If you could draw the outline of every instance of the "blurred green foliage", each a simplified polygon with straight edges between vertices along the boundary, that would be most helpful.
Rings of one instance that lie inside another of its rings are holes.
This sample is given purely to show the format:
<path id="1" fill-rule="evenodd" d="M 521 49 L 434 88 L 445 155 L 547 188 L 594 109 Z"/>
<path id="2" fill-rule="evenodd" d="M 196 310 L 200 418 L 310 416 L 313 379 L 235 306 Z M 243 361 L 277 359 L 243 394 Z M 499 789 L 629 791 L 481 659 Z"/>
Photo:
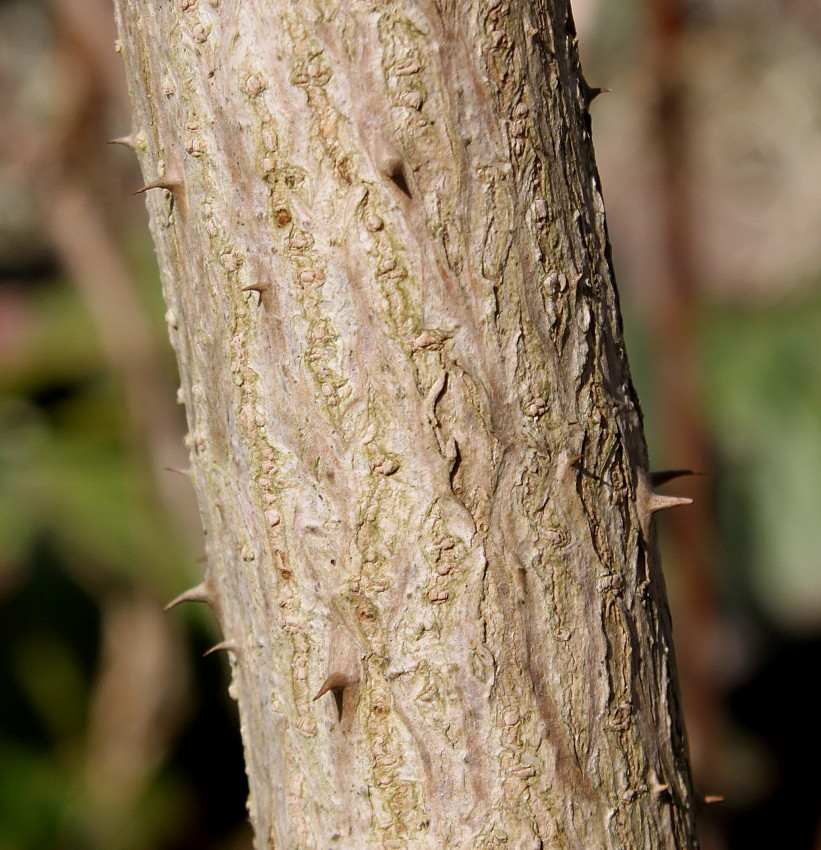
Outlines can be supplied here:
<path id="1" fill-rule="evenodd" d="M 766 617 L 783 631 L 799 634 L 821 630 L 821 524 L 818 520 L 821 495 L 821 297 L 816 289 L 758 309 L 714 306 L 704 313 L 701 364 L 709 421 L 721 462 L 717 505 L 723 529 L 722 560 L 726 568 L 716 574 L 731 605 L 740 592 L 749 594 Z"/>
<path id="2" fill-rule="evenodd" d="M 122 391 L 116 375 L 107 370 L 94 330 L 75 292 L 58 279 L 52 286 L 40 287 L 29 300 L 31 322 L 17 362 L 6 366 L 0 381 L 0 498 L 0 567 L 6 569 L 20 560 L 39 537 L 48 537 L 66 556 L 72 570 L 89 581 L 114 580 L 115 574 L 128 579 L 139 564 L 141 579 L 161 592 L 178 584 L 180 565 L 188 557 L 187 548 L 157 504 L 143 454 L 132 445 L 123 411 Z"/>
<path id="3" fill-rule="evenodd" d="M 108 666 L 102 623 L 114 601 L 147 596 L 155 610 L 201 571 L 179 519 L 161 506 L 144 448 L 135 441 L 125 408 L 120 377 L 107 366 L 93 324 L 75 287 L 57 275 L 0 288 L 0 298 L 17 321 L 0 368 L 0 644 L 0 850 L 90 850 L 114 847 L 129 850 L 194 847 L 223 847 L 244 821 L 244 783 L 237 729 L 225 696 L 225 672 L 217 659 L 181 661 L 195 670 L 198 679 L 183 702 L 171 701 L 172 736 L 157 750 L 157 762 L 135 771 L 135 788 L 123 815 L 95 782 L 93 761 L 106 759 L 95 701 L 110 699 L 99 692 Z M 198 656 L 214 639 L 214 624 L 203 607 L 167 615 L 188 624 L 188 656 Z M 162 306 L 155 270 L 150 276 L 155 327 L 163 334 Z M 224 804 L 207 812 L 208 795 L 218 793 Z M 201 770 L 199 748 L 209 753 L 209 770 Z M 109 733 L 126 740 L 131 730 L 116 727 Z M 144 257 L 151 263 L 150 247 L 143 241 Z M 186 731 L 180 724 L 188 715 L 191 724 Z"/>

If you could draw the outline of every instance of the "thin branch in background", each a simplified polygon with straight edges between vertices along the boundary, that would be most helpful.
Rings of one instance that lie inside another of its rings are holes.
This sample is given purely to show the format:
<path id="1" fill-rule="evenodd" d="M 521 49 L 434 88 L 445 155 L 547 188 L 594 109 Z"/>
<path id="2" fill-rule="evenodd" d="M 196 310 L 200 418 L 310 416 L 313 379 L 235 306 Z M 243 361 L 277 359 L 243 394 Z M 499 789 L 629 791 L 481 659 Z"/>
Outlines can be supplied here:
<path id="1" fill-rule="evenodd" d="M 657 167 L 654 205 L 659 212 L 655 236 L 661 273 L 657 282 L 658 296 L 654 301 L 655 368 L 660 376 L 658 406 L 662 412 L 663 451 L 667 459 L 684 462 L 699 470 L 711 469 L 710 440 L 699 394 L 697 325 L 701 287 L 695 258 L 694 213 L 690 189 L 690 152 L 683 50 L 687 33 L 685 8 L 681 0 L 645 0 L 649 63 L 653 86 L 651 129 L 656 135 Z M 674 603 L 676 650 L 682 682 L 683 698 L 696 780 L 705 790 L 712 791 L 717 777 L 717 743 L 723 715 L 715 661 L 717 655 L 720 627 L 712 576 L 715 530 L 708 488 L 701 487 L 692 491 L 696 497 L 690 511 L 672 514 L 666 527 L 676 569 Z M 709 836 L 709 847 L 720 847 L 718 839 Z"/>

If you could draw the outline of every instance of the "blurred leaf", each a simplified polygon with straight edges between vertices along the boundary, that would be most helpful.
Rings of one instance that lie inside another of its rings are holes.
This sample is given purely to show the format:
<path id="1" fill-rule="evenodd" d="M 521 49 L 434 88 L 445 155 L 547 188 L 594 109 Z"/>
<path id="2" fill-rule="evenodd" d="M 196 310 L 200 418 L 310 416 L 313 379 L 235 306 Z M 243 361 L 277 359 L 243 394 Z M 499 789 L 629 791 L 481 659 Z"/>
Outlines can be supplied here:
<path id="1" fill-rule="evenodd" d="M 36 709 L 38 716 L 50 730 L 55 740 L 76 738 L 82 734 L 84 728 L 87 697 L 87 681 L 69 645 L 58 636 L 44 631 L 28 636 L 14 647 L 14 667 L 31 703 Z"/>
<path id="2" fill-rule="evenodd" d="M 819 564 L 821 529 L 817 516 L 821 481 L 821 355 L 821 301 L 814 299 L 743 313 L 715 309 L 706 317 L 704 372 L 714 435 L 727 465 L 726 495 L 747 492 L 745 504 L 719 504 L 720 511 L 739 531 L 751 541 L 744 549 L 746 563 L 735 566 L 746 577 L 760 607 L 790 632 L 821 627 L 821 570 Z"/>
<path id="3" fill-rule="evenodd" d="M 58 764 L 45 758 L 40 752 L 0 740 L 0 764 L 4 765 L 0 773 L 0 845 L 19 850 L 49 850 L 56 847 L 81 847 L 69 841 L 62 828 L 67 812 L 67 786 L 71 783 Z"/>

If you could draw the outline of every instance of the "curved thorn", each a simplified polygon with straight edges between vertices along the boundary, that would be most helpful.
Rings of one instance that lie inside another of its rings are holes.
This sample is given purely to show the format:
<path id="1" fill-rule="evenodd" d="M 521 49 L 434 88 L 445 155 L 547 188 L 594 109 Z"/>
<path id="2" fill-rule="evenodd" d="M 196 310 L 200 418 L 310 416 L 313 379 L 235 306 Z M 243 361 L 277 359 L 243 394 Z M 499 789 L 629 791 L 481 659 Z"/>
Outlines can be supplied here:
<path id="1" fill-rule="evenodd" d="M 593 100 L 603 93 L 610 92 L 613 90 L 609 88 L 599 87 L 593 87 L 588 84 L 586 80 L 582 79 L 582 93 L 587 107 L 589 107 Z"/>
<path id="2" fill-rule="evenodd" d="M 236 653 L 237 649 L 236 644 L 227 640 L 219 643 L 212 647 L 203 654 L 203 658 L 217 651 L 224 650 Z"/>
<path id="3" fill-rule="evenodd" d="M 668 496 L 652 493 L 648 500 L 648 509 L 650 513 L 668 509 L 679 506 L 690 505 L 693 501 L 691 498 L 683 497 Z"/>
<path id="4" fill-rule="evenodd" d="M 255 292 L 258 297 L 257 302 L 260 307 L 264 306 L 264 299 L 271 286 L 265 283 L 256 283 L 241 289 L 242 293 Z"/>
<path id="5" fill-rule="evenodd" d="M 183 602 L 193 601 L 202 602 L 210 602 L 210 596 L 205 582 L 198 585 L 185 591 L 175 598 L 164 607 L 162 611 L 167 612 Z"/>
<path id="6" fill-rule="evenodd" d="M 168 190 L 174 192 L 180 188 L 179 182 L 170 180 L 171 179 L 163 178 L 145 185 L 133 193 L 133 195 L 144 193 L 150 190 L 159 188 Z"/>
<path id="7" fill-rule="evenodd" d="M 355 678 L 343 673 L 336 672 L 328 676 L 315 696 L 312 701 L 316 701 L 328 692 L 341 690 L 357 681 Z"/>
<path id="8" fill-rule="evenodd" d="M 334 672 L 325 681 L 313 699 L 314 702 L 324 695 L 329 692 L 333 694 L 337 710 L 337 720 L 341 721 L 343 714 L 345 688 L 357 682 L 359 678 L 354 676 L 338 672 Z"/>

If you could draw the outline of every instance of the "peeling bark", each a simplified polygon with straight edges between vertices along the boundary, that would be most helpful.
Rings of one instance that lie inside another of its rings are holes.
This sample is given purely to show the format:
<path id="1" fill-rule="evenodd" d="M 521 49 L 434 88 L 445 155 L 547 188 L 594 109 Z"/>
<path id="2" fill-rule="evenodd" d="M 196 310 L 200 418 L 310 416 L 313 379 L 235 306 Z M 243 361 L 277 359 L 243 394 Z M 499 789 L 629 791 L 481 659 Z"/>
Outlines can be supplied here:
<path id="1" fill-rule="evenodd" d="M 205 588 L 189 595 L 213 604 L 229 648 L 251 789 L 249 808 L 259 848 L 695 848 L 691 786 L 676 688 L 669 619 L 650 514 L 662 506 L 652 496 L 640 415 L 626 361 L 572 20 L 564 0 L 427 1 L 116 0 L 134 107 L 134 140 L 148 187 L 147 198 L 188 416 L 192 475 L 209 541 Z"/>

